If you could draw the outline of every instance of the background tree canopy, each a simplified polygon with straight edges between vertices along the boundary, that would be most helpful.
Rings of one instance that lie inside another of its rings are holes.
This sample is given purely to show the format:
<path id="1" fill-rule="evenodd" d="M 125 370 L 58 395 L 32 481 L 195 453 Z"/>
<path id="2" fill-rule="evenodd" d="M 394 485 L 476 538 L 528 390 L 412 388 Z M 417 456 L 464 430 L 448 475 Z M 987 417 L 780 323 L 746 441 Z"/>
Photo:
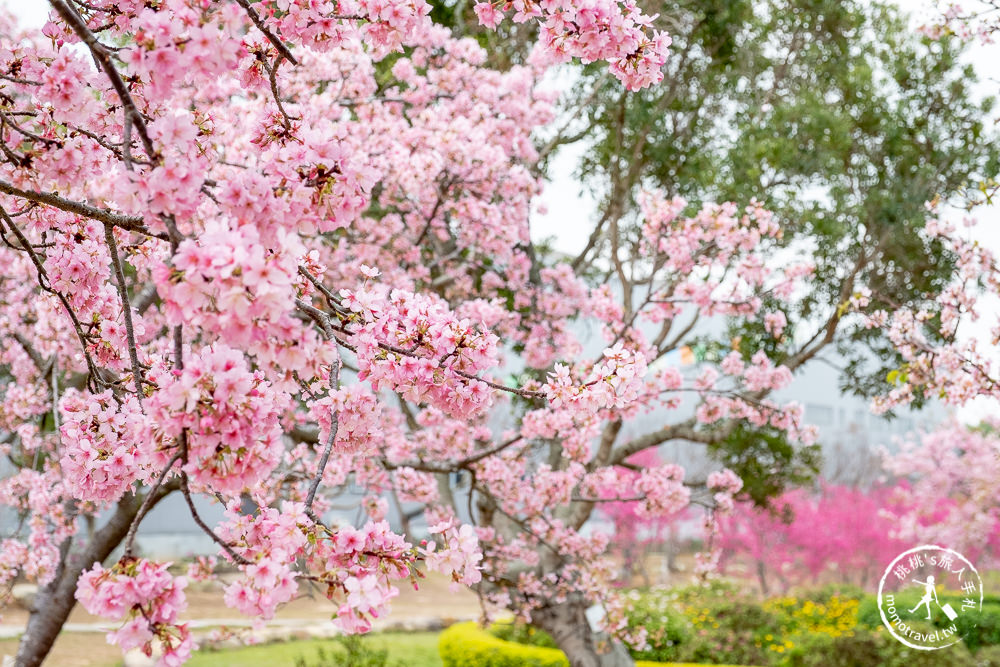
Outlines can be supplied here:
<path id="1" fill-rule="evenodd" d="M 1000 146 L 989 120 L 994 98 L 977 99 L 973 67 L 960 63 L 964 45 L 957 39 L 926 40 L 915 34 L 894 4 L 832 0 L 685 0 L 642 4 L 670 33 L 674 41 L 662 85 L 629 95 L 597 64 L 573 70 L 579 81 L 564 100 L 565 130 L 542 147 L 550 159 L 559 145 L 580 141 L 586 148 L 577 170 L 598 201 L 598 224 L 578 261 L 612 255 L 612 237 L 624 254 L 640 239 L 636 197 L 642 188 L 657 188 L 689 200 L 689 213 L 706 201 L 762 201 L 777 214 L 789 248 L 809 251 L 818 279 L 787 314 L 789 335 L 776 343 L 760 323 L 742 322 L 705 346 L 728 349 L 734 339 L 748 355 L 756 349 L 781 347 L 793 369 L 826 349 L 836 348 L 842 367 L 841 390 L 868 397 L 885 388 L 887 372 L 899 366 L 898 356 L 880 331 L 840 321 L 855 279 L 873 287 L 872 305 L 890 310 L 904 304 L 919 304 L 944 287 L 954 262 L 941 246 L 918 237 L 926 217 L 925 202 L 937 195 L 947 198 L 997 173 Z M 772 434 L 737 428 L 710 449 L 714 456 L 754 480 L 753 460 L 768 460 L 787 482 L 804 479 L 816 465 L 815 451 L 794 450 Z M 525 61 L 532 26 L 507 24 L 501 33 L 479 32 L 468 1 L 438 3 L 435 18 L 488 44 L 496 67 Z M 760 502 L 783 485 L 772 481 L 748 489 Z"/>

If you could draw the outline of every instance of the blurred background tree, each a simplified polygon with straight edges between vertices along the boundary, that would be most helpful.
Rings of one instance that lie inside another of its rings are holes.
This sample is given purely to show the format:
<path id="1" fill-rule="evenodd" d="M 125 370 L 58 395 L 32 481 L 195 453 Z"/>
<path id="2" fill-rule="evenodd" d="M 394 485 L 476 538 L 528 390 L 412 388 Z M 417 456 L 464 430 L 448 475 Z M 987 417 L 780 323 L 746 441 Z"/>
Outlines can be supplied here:
<path id="1" fill-rule="evenodd" d="M 990 116 L 994 98 L 979 99 L 973 67 L 962 64 L 963 43 L 956 39 L 927 40 L 915 33 L 900 10 L 890 3 L 843 0 L 676 0 L 640 3 L 675 40 L 662 85 L 629 95 L 598 66 L 566 66 L 561 131 L 540 141 L 545 167 L 566 143 L 581 147 L 577 173 L 597 203 L 597 225 L 575 265 L 597 258 L 609 270 L 594 281 L 614 280 L 640 292 L 643 287 L 614 272 L 614 255 L 637 253 L 641 226 L 636 199 L 641 189 L 656 188 L 689 201 L 689 213 L 706 201 L 747 201 L 756 197 L 777 214 L 791 258 L 806 252 L 815 263 L 817 280 L 787 313 L 787 336 L 776 342 L 758 322 L 706 336 L 706 349 L 779 349 L 793 370 L 824 352 L 836 350 L 842 391 L 868 397 L 885 388 L 887 372 L 899 366 L 898 357 L 879 329 L 866 329 L 852 321 L 845 307 L 858 281 L 873 286 L 872 304 L 892 310 L 901 305 L 920 303 L 943 286 L 954 265 L 940 245 L 926 242 L 917 235 L 925 221 L 925 202 L 937 195 L 947 198 L 998 173 L 1000 150 Z M 781 491 L 786 481 L 801 482 L 816 469 L 816 451 L 791 447 L 772 434 L 737 428 L 722 434 L 709 453 L 749 479 L 748 492 L 758 503 Z M 533 26 L 508 23 L 500 34 L 480 31 L 470 0 L 436 3 L 435 18 L 487 44 L 496 67 L 525 62 Z M 771 477 L 761 477 L 756 461 L 768 460 Z"/>

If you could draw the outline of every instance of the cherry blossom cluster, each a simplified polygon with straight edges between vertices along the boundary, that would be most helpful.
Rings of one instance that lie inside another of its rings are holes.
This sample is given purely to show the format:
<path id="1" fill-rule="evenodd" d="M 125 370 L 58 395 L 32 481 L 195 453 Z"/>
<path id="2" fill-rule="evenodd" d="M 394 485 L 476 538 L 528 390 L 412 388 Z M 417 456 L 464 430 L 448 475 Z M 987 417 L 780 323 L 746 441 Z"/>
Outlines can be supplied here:
<path id="1" fill-rule="evenodd" d="M 53 14 L 41 34 L 22 34 L 0 17 L 0 193 L 0 338 L 4 383 L 0 388 L 0 447 L 21 468 L 0 481 L 0 503 L 27 516 L 22 531 L 0 545 L 0 577 L 26 576 L 44 583 L 69 571 L 59 549 L 70 536 L 84 543 L 100 536 L 77 534 L 80 515 L 100 521 L 107 506 L 132 519 L 124 550 L 130 555 L 139 523 L 161 496 L 179 492 L 219 552 L 190 569 L 192 579 L 209 580 L 220 562 L 240 571 L 224 588 L 226 604 L 257 619 L 269 619 L 308 582 L 326 593 L 345 632 L 365 632 L 388 611 L 398 583 L 434 569 L 525 618 L 568 600 L 600 601 L 615 567 L 607 556 L 608 536 L 589 521 L 595 505 L 621 501 L 649 521 L 683 512 L 693 494 L 682 468 L 660 460 L 631 471 L 625 461 L 672 439 L 704 440 L 712 427 L 747 421 L 808 438 L 799 406 L 771 403 L 765 394 L 786 385 L 792 372 L 761 351 L 681 370 L 671 355 L 685 342 L 681 314 L 759 319 L 776 348 L 790 347 L 786 312 L 761 305 L 786 302 L 811 268 L 770 261 L 781 232 L 762 206 L 709 205 L 684 217 L 685 203 L 651 193 L 644 201 L 643 233 L 631 256 L 599 257 L 649 288 L 624 297 L 622 284 L 593 284 L 591 272 L 534 246 L 529 221 L 541 185 L 536 131 L 555 118 L 555 97 L 538 84 L 552 62 L 605 60 L 629 89 L 659 81 L 669 41 L 633 3 L 610 0 L 476 3 L 475 12 L 490 27 L 506 16 L 540 24 L 541 45 L 527 65 L 493 72 L 480 45 L 432 23 L 424 0 L 269 0 L 258 2 L 52 0 Z M 191 640 L 178 620 L 184 579 L 171 579 L 166 565 L 126 558 L 109 569 L 94 565 L 79 583 L 78 596 L 88 609 L 125 624 L 113 640 L 148 651 L 160 641 L 168 665 L 184 659 Z M 389 493 L 423 508 L 433 539 L 417 546 L 387 522 Z M 333 497 L 358 488 L 359 525 L 329 521 Z M 721 512 L 739 489 L 739 480 L 725 471 L 707 481 Z M 661 431 L 635 434 L 633 418 L 657 409 L 668 413 Z M 211 526 L 196 513 L 200 502 L 226 502 L 226 518 Z M 605 628 L 624 637 L 623 605 L 610 599 Z M 699 401 L 695 419 L 671 420 L 682 395 Z M 458 472 L 470 503 L 457 503 Z M 582 331 L 604 338 L 595 347 Z"/>
<path id="2" fill-rule="evenodd" d="M 52 246 L 46 253 L 44 264 L 50 287 L 64 296 L 77 313 L 81 321 L 92 322 L 95 326 L 88 339 L 88 348 L 98 363 L 117 371 L 124 371 L 128 365 L 126 330 L 123 325 L 122 310 L 112 282 L 108 249 L 104 241 L 104 231 L 101 224 L 77 219 L 67 215 L 53 217 L 50 224 L 59 224 L 60 232 L 53 235 Z M 134 328 L 137 336 L 145 334 L 142 319 L 135 315 Z"/>
<path id="3" fill-rule="evenodd" d="M 429 570 L 443 573 L 452 579 L 452 590 L 459 590 L 459 585 L 472 586 L 480 582 L 482 578 L 479 564 L 483 557 L 475 529 L 469 525 L 456 526 L 450 521 L 430 527 L 429 532 L 433 535 L 441 534 L 446 546 L 438 550 L 436 542 L 431 541 L 424 548 L 424 557 Z"/>
<path id="4" fill-rule="evenodd" d="M 288 396 L 273 389 L 261 372 L 250 370 L 243 354 L 222 344 L 214 344 L 193 354 L 183 370 L 151 372 L 148 377 L 159 386 L 147 403 L 146 446 L 155 448 L 156 461 L 167 461 L 177 448 L 185 448 L 183 469 L 201 488 L 237 497 L 244 489 L 253 488 L 275 468 L 283 451 L 280 417 L 288 402 Z"/>
<path id="5" fill-rule="evenodd" d="M 498 339 L 496 335 L 468 320 L 459 320 L 450 314 L 446 304 L 437 299 L 396 290 L 388 292 L 371 290 L 356 291 L 342 290 L 343 304 L 364 323 L 353 332 L 351 339 L 358 360 L 359 378 L 368 381 L 374 389 L 391 388 L 408 400 L 431 403 L 453 416 L 472 416 L 488 407 L 492 393 L 487 385 L 472 378 L 498 364 Z"/>
<path id="6" fill-rule="evenodd" d="M 254 226 L 246 225 L 233 230 L 217 225 L 207 226 L 198 238 L 182 242 L 169 263 L 156 263 L 152 274 L 164 303 L 164 313 L 169 320 L 218 332 L 228 345 L 253 351 L 287 320 L 287 314 L 294 299 L 297 270 L 296 258 L 285 243 L 281 253 L 269 250 L 261 241 L 258 231 Z"/>
<path id="7" fill-rule="evenodd" d="M 505 12 L 513 10 L 513 20 L 516 24 L 536 19 L 540 24 L 540 37 L 538 46 L 546 58 L 556 62 L 565 62 L 572 58 L 579 58 L 584 62 L 609 60 L 610 71 L 631 90 L 638 90 L 660 82 L 663 77 L 661 69 L 665 62 L 671 41 L 665 32 L 651 30 L 650 26 L 655 17 L 644 15 L 634 3 L 617 0 L 590 0 L 585 2 L 524 0 L 513 2 L 506 0 L 481 0 L 473 7 L 481 24 L 494 29 L 502 20 Z"/>
<path id="8" fill-rule="evenodd" d="M 60 464 L 68 490 L 78 499 L 101 504 L 116 502 L 136 483 L 136 469 L 144 464 L 144 455 L 137 443 L 137 437 L 141 430 L 143 416 L 134 397 L 128 397 L 119 406 L 110 390 L 97 394 L 86 394 L 74 391 L 64 396 L 60 406 L 64 419 L 60 432 L 63 448 Z"/>
<path id="9" fill-rule="evenodd" d="M 995 39 L 994 35 L 1000 27 L 995 14 L 997 5 L 990 0 L 972 0 L 962 4 L 938 0 L 939 12 L 928 22 L 918 26 L 918 30 L 929 38 L 937 40 L 949 35 L 954 35 L 964 40 L 974 40 L 991 45 Z"/>
<path id="10" fill-rule="evenodd" d="M 639 504 L 635 514 L 641 517 L 676 515 L 690 504 L 690 491 L 684 484 L 685 473 L 683 468 L 674 464 L 666 464 L 648 468 L 641 472 L 635 486 L 636 490 L 645 497 Z"/>
<path id="11" fill-rule="evenodd" d="M 668 199 L 657 192 L 646 192 L 640 199 L 644 216 L 643 247 L 660 257 L 667 275 L 684 276 L 680 281 L 668 281 L 664 290 L 649 299 L 657 306 L 657 313 L 670 316 L 679 313 L 684 305 L 692 304 L 706 315 L 746 315 L 761 310 L 760 290 L 769 283 L 766 290 L 781 300 L 788 300 L 799 281 L 812 270 L 808 265 L 790 265 L 781 274 L 768 267 L 761 251 L 767 243 L 781 237 L 781 231 L 772 214 L 755 201 L 745 207 L 742 213 L 734 203 L 705 204 L 695 215 L 688 217 L 681 215 L 688 203 L 682 198 Z M 766 313 L 769 331 L 778 338 L 787 324 L 781 312 Z"/>
<path id="12" fill-rule="evenodd" d="M 360 530 L 345 525 L 326 539 L 318 540 L 315 548 L 308 561 L 320 574 L 320 580 L 328 586 L 327 595 L 338 607 L 335 621 L 346 633 L 369 632 L 373 620 L 389 612 L 391 599 L 398 595 L 398 590 L 391 582 L 408 579 L 415 583 L 414 575 L 415 551 L 405 539 L 392 531 L 386 521 L 367 522 Z"/>
<path id="13" fill-rule="evenodd" d="M 0 481 L 0 503 L 26 516 L 27 534 L 4 540 L 0 545 L 5 553 L 3 560 L 10 567 L 4 574 L 12 578 L 18 574 L 45 586 L 57 575 L 60 567 L 60 544 L 75 533 L 77 521 L 65 499 L 69 495 L 58 466 L 46 466 L 42 473 L 25 468 Z M 31 558 L 23 557 L 30 553 Z"/>
<path id="14" fill-rule="evenodd" d="M 317 525 L 306 515 L 304 504 L 286 502 L 279 508 L 260 508 L 255 515 L 242 514 L 235 503 L 227 507 L 227 518 L 218 528 L 218 533 L 230 546 L 244 576 L 228 585 L 225 591 L 226 604 L 253 618 L 270 619 L 280 605 L 289 601 L 299 592 L 299 579 L 305 577 L 325 587 L 326 594 L 337 606 L 336 624 L 347 632 L 368 632 L 372 620 L 388 612 L 390 600 L 399 593 L 392 581 L 413 578 L 417 552 L 384 521 L 369 522 L 360 530 L 346 525 L 333 530 Z M 439 562 L 442 569 L 454 561 L 453 552 L 463 559 L 455 570 L 467 579 L 473 578 L 479 552 L 475 537 L 470 541 L 466 533 L 456 533 L 446 545 Z M 308 566 L 308 573 L 293 571 L 293 565 L 302 558 Z"/>
<path id="15" fill-rule="evenodd" d="M 301 555 L 307 543 L 307 537 L 303 527 L 310 524 L 300 504 L 286 503 L 280 508 L 262 508 L 253 516 L 241 514 L 236 503 L 227 507 L 226 520 L 217 527 L 218 534 L 230 544 L 233 552 L 248 561 L 240 566 L 245 576 L 226 586 L 224 599 L 226 604 L 249 616 L 267 620 L 273 617 L 278 606 L 292 599 L 298 593 L 298 582 L 292 570 L 295 559 Z"/>
<path id="16" fill-rule="evenodd" d="M 596 366 L 579 382 L 574 382 L 569 367 L 557 363 L 544 390 L 553 407 L 570 406 L 576 411 L 587 412 L 604 407 L 623 407 L 635 401 L 644 385 L 642 381 L 646 371 L 646 359 L 642 353 L 626 349 L 620 341 L 615 346 L 604 350 L 602 362 Z"/>
<path id="17" fill-rule="evenodd" d="M 873 409 L 880 413 L 909 403 L 919 396 L 930 397 L 955 405 L 962 405 L 978 397 L 1000 397 L 998 362 L 989 347 L 982 349 L 980 340 L 965 333 L 961 324 L 981 318 L 985 294 L 991 296 L 1000 294 L 1000 272 L 995 255 L 982 244 L 966 238 L 954 224 L 944 222 L 936 216 L 938 201 L 926 205 L 932 216 L 924 228 L 925 236 L 944 245 L 956 260 L 956 270 L 951 283 L 923 307 L 901 308 L 891 312 L 870 308 L 870 291 L 862 290 L 853 297 L 852 308 L 862 311 L 866 327 L 887 328 L 887 335 L 902 359 L 902 365 L 887 377 L 888 389 L 873 401 Z M 994 340 L 1000 335 L 1000 320 L 991 323 L 990 334 Z M 977 222 L 967 218 L 963 225 L 971 229 Z"/>
<path id="18" fill-rule="evenodd" d="M 342 453 L 355 453 L 363 455 L 370 453 L 380 437 L 380 422 L 381 404 L 371 392 L 363 384 L 353 384 L 341 388 L 321 399 L 314 402 L 312 406 L 312 415 L 319 428 L 319 440 L 324 443 L 330 438 L 332 418 L 336 414 L 337 431 L 334 443 L 335 450 Z"/>
<path id="19" fill-rule="evenodd" d="M 81 576 L 76 592 L 76 598 L 89 613 L 122 622 L 121 628 L 108 634 L 109 642 L 117 644 L 125 651 L 138 648 L 148 656 L 152 655 L 155 640 L 161 651 L 157 664 L 166 667 L 174 667 L 184 663 L 190 655 L 193 644 L 187 625 L 178 623 L 178 615 L 186 610 L 187 602 L 184 592 L 187 583 L 185 577 L 174 577 L 168 571 L 168 563 L 154 563 L 148 560 L 125 557 L 108 570 L 97 564 Z"/>

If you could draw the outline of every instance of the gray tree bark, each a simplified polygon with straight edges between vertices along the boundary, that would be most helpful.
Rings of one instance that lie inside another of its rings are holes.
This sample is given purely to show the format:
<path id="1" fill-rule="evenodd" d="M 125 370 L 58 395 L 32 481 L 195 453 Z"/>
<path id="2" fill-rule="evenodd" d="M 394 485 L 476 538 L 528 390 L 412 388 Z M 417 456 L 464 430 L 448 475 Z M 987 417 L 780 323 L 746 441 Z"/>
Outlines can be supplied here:
<path id="1" fill-rule="evenodd" d="M 628 653 L 624 646 L 601 633 L 593 633 L 586 617 L 587 603 L 581 599 L 571 599 L 561 603 L 552 603 L 532 612 L 532 621 L 548 633 L 567 656 L 571 667 L 634 667 L 635 663 Z"/>

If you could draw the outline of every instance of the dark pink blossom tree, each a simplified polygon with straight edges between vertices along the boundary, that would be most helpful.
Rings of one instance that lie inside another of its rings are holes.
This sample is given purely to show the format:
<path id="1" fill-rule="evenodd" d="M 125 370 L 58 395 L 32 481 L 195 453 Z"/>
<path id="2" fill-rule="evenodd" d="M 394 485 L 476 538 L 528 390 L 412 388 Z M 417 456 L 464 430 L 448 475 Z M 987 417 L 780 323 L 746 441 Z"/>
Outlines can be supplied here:
<path id="1" fill-rule="evenodd" d="M 774 499 L 769 507 L 763 508 L 748 502 L 738 502 L 733 511 L 721 519 L 719 536 L 724 562 L 739 560 L 752 568 L 764 596 L 773 593 L 771 581 L 777 579 L 783 591 L 792 585 L 826 580 L 865 586 L 870 584 L 886 564 L 907 547 L 899 537 L 893 511 L 901 508 L 896 488 L 883 486 L 866 489 L 843 485 L 822 484 L 818 493 L 814 494 L 805 489 L 793 489 Z"/>

